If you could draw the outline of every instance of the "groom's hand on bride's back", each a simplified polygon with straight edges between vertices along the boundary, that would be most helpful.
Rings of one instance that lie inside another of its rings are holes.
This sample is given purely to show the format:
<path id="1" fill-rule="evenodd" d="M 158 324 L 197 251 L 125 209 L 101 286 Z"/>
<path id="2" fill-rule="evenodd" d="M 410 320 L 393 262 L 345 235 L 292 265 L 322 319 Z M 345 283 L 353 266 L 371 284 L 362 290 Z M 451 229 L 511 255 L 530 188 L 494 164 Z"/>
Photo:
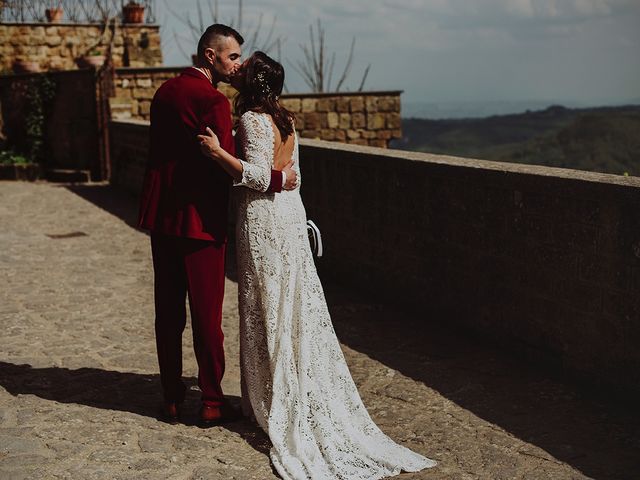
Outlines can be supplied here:
<path id="1" fill-rule="evenodd" d="M 297 173 L 293 170 L 292 165 L 293 167 L 293 161 L 290 161 L 282 170 L 286 175 L 286 181 L 282 188 L 285 190 L 294 190 L 297 185 Z"/>

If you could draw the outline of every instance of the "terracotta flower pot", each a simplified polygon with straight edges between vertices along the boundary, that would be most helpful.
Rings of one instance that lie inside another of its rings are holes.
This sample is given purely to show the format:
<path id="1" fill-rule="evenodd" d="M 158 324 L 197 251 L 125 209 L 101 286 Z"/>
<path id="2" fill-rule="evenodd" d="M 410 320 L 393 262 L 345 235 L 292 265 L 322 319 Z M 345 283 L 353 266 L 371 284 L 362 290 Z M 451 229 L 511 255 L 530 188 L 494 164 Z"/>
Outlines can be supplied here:
<path id="1" fill-rule="evenodd" d="M 38 62 L 33 61 L 21 60 L 15 60 L 12 66 L 15 73 L 33 73 L 40 72 L 40 68 Z"/>
<path id="2" fill-rule="evenodd" d="M 45 14 L 48 21 L 48 22 L 53 23 L 58 23 L 62 20 L 63 14 L 63 9 L 61 8 L 50 8 L 45 10 Z"/>
<path id="3" fill-rule="evenodd" d="M 144 6 L 131 2 L 123 7 L 123 22 L 125 23 L 136 24 L 143 23 L 144 19 Z"/>
<path id="4" fill-rule="evenodd" d="M 80 68 L 94 68 L 98 69 L 104 64 L 105 60 L 105 55 L 86 55 L 79 58 L 77 62 Z"/>

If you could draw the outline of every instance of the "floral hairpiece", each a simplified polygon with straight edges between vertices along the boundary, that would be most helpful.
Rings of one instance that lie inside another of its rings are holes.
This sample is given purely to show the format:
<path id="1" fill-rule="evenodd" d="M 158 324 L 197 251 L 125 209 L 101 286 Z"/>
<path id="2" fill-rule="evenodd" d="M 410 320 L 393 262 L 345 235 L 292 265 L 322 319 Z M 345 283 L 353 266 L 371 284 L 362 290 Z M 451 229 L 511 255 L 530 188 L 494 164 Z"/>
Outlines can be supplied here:
<path id="1" fill-rule="evenodd" d="M 257 83 L 260 91 L 263 95 L 267 96 L 271 93 L 271 89 L 269 85 L 266 80 L 265 73 L 261 71 L 256 74 Z"/>

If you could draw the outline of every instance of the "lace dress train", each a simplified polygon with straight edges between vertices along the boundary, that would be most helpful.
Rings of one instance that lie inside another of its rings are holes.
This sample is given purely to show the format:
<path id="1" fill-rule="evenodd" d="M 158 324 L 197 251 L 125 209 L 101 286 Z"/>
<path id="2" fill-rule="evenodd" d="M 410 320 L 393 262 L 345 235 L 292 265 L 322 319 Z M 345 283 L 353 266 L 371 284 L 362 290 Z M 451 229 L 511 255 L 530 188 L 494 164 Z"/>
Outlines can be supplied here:
<path id="1" fill-rule="evenodd" d="M 278 473 L 284 480 L 325 479 L 371 480 L 433 467 L 435 462 L 394 442 L 375 425 L 364 406 L 349 371 L 331 322 L 323 291 L 310 250 L 306 228 L 306 215 L 298 189 L 274 194 L 267 193 L 272 165 L 274 138 L 270 117 L 249 111 L 241 117 L 238 131 L 243 161 L 243 179 L 235 185 L 250 187 L 234 189 L 237 199 L 236 233 L 239 282 L 240 338 L 243 410 L 253 417 L 273 442 L 270 457 Z M 297 137 L 293 153 L 295 169 L 300 177 Z"/>

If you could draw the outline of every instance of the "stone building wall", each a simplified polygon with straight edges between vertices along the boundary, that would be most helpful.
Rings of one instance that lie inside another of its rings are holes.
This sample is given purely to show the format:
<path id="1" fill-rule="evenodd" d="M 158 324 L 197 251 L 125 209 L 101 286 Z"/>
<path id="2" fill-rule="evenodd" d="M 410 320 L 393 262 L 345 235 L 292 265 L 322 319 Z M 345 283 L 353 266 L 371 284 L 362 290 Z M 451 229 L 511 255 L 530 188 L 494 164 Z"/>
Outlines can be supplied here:
<path id="1" fill-rule="evenodd" d="M 452 325 L 572 378 L 627 393 L 640 394 L 640 255 L 640 178 L 424 154 L 302 139 L 300 154 L 303 175 L 302 194 L 308 216 L 320 227 L 326 254 L 316 262 L 321 275 L 401 304 L 424 322 L 425 330 L 432 324 Z M 112 159 L 116 173 L 113 182 L 139 194 L 149 134 L 145 125 L 114 122 L 112 126 Z"/>
<path id="2" fill-rule="evenodd" d="M 10 72 L 16 59 L 38 62 L 41 71 L 77 69 L 77 59 L 96 48 L 104 53 L 112 35 L 115 35 L 113 53 L 114 64 L 118 67 L 123 66 L 137 67 L 162 65 L 162 55 L 160 43 L 159 25 L 118 25 L 116 29 L 110 28 L 105 29 L 103 24 L 39 23 L 16 24 L 5 23 L 0 25 L 0 71 Z"/>

